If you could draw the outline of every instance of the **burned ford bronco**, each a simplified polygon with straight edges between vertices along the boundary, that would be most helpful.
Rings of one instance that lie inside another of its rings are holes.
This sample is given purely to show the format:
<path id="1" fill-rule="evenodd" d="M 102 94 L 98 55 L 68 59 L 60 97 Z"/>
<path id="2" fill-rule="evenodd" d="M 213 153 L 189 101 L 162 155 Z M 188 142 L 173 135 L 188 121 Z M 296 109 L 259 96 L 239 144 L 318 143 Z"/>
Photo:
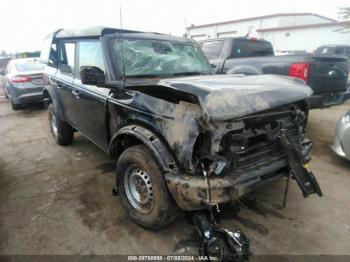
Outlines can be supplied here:
<path id="1" fill-rule="evenodd" d="M 116 174 L 116 184 L 123 205 L 134 222 L 146 228 L 156 229 L 165 226 L 179 214 L 178 210 L 193 211 L 207 209 L 207 203 L 217 205 L 233 201 L 243 195 L 280 177 L 293 177 L 306 197 L 313 193 L 321 194 L 316 179 L 307 168 L 311 143 L 304 136 L 308 115 L 308 106 L 305 99 L 313 93 L 302 81 L 284 76 L 263 75 L 255 76 L 229 75 L 214 75 L 199 46 L 193 40 L 161 34 L 96 27 L 83 30 L 59 30 L 45 38 L 41 59 L 46 62 L 44 100 L 48 107 L 50 126 L 54 138 L 59 145 L 67 145 L 72 142 L 74 132 L 80 132 L 117 161 Z"/>

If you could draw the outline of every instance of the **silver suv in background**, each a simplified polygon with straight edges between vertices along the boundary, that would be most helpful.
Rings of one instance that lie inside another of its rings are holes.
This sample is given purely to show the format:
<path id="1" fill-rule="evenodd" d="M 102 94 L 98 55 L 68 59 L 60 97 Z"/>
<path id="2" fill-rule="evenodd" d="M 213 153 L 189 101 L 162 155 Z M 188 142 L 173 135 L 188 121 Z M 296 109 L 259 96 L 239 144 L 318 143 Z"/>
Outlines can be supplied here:
<path id="1" fill-rule="evenodd" d="M 2 81 L 2 85 L 4 89 L 5 97 L 10 99 L 12 107 L 15 110 L 20 109 L 22 105 L 30 103 L 43 102 L 43 87 L 44 85 L 43 72 L 45 65 L 39 62 L 38 58 L 23 58 L 21 59 L 14 59 L 9 61 L 5 71 L 0 72 L 3 74 Z"/>

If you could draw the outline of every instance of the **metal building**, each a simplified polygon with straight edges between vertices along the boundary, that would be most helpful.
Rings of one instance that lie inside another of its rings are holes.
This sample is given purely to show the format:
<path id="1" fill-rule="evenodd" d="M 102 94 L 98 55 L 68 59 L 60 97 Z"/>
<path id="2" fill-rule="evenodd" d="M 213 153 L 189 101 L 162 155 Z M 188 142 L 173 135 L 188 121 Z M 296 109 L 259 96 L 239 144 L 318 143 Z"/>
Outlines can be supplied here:
<path id="1" fill-rule="evenodd" d="M 195 40 L 201 40 L 210 38 L 236 36 L 245 36 L 261 38 L 268 40 L 273 44 L 275 51 L 279 52 L 294 51 L 304 51 L 311 52 L 321 45 L 330 44 L 346 44 L 350 45 L 350 21 L 346 21 L 340 22 L 336 20 L 313 13 L 282 13 L 257 17 L 200 25 L 193 25 L 187 28 L 187 36 Z"/>

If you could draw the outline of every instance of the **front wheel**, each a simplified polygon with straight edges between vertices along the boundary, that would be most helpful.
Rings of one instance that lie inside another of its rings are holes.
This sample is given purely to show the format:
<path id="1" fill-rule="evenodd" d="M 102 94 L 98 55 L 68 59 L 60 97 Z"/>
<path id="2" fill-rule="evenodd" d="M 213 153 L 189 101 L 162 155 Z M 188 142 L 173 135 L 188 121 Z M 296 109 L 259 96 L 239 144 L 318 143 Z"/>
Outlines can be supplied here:
<path id="1" fill-rule="evenodd" d="M 69 124 L 64 121 L 60 120 L 55 112 L 53 104 L 51 103 L 48 108 L 48 114 L 50 125 L 50 129 L 53 136 L 57 143 L 57 144 L 62 145 L 67 145 L 71 143 L 72 142 L 74 133 L 72 128 Z"/>
<path id="2" fill-rule="evenodd" d="M 178 208 L 168 192 L 164 179 L 163 174 L 152 154 L 144 145 L 135 145 L 125 150 L 120 157 L 117 164 L 117 183 L 122 203 L 124 207 L 134 222 L 145 228 L 152 229 L 158 229 L 165 226 L 174 220 L 178 213 Z"/>

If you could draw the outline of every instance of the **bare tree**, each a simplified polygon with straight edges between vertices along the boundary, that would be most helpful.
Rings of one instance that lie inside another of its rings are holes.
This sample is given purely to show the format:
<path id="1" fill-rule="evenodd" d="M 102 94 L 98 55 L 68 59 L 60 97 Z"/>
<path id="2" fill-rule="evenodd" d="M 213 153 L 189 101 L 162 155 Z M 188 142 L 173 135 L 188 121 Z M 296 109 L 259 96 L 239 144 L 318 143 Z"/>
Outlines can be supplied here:
<path id="1" fill-rule="evenodd" d="M 341 7 L 343 8 L 339 8 L 338 15 L 339 19 L 344 20 L 350 19 L 350 7 Z"/>
<path id="2" fill-rule="evenodd" d="M 342 33 L 350 33 L 350 7 L 340 7 L 342 8 L 338 8 L 338 18 L 345 21 L 343 21 L 341 22 L 342 28 L 340 29 L 334 30 Z"/>

